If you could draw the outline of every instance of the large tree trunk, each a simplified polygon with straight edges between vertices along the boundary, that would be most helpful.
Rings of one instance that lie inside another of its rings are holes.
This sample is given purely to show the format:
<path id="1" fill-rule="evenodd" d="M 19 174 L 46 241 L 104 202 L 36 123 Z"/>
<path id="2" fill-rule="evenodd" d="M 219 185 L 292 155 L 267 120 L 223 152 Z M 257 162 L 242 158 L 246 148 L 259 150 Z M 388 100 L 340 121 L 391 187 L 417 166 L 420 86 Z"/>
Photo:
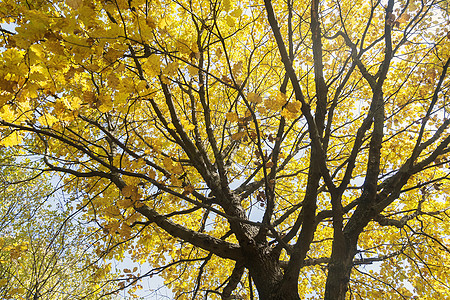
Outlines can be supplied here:
<path id="1" fill-rule="evenodd" d="M 296 280 L 294 286 L 288 286 L 284 280 L 283 282 L 283 273 L 279 261 L 279 255 L 271 251 L 271 247 L 267 245 L 259 246 L 249 247 L 251 250 L 244 254 L 246 259 L 245 264 L 249 271 L 258 293 L 260 300 L 300 300 L 297 283 Z"/>
<path id="2" fill-rule="evenodd" d="M 350 251 L 350 248 L 347 254 L 341 255 L 336 255 L 333 259 L 333 256 L 328 266 L 328 274 L 325 289 L 324 300 L 345 300 L 346 295 L 348 288 L 350 277 L 351 272 L 353 264 L 353 259 L 355 251 Z"/>
<path id="3" fill-rule="evenodd" d="M 264 285 L 256 284 L 256 280 L 255 283 L 259 295 L 259 299 L 264 300 L 300 300 L 300 297 L 298 293 L 298 286 L 294 286 L 290 287 L 286 286 L 281 286 L 278 284 L 271 282 L 267 281 Z"/>
<path id="4" fill-rule="evenodd" d="M 288 283 L 284 282 L 277 287 L 272 291 L 272 293 L 268 299 L 281 300 L 300 300 L 300 297 L 298 293 L 298 281 L 291 281 Z"/>
<path id="5" fill-rule="evenodd" d="M 256 270 L 250 273 L 252 274 L 257 291 L 258 291 L 259 299 L 264 300 L 300 300 L 300 297 L 298 293 L 298 288 L 297 281 L 294 286 L 286 285 L 281 282 L 277 280 L 272 280 L 275 278 L 267 276 L 263 271 L 260 270 L 256 271 Z"/>
<path id="6" fill-rule="evenodd" d="M 346 294 L 348 290 L 351 272 L 353 267 L 353 259 L 357 252 L 357 244 L 359 236 L 363 229 L 367 224 L 370 219 L 370 209 L 358 207 L 356 214 L 360 216 L 364 214 L 365 218 L 360 217 L 352 218 L 348 223 L 341 239 L 334 239 L 332 248 L 332 252 L 328 266 L 328 273 L 325 287 L 324 300 L 345 300 Z"/>

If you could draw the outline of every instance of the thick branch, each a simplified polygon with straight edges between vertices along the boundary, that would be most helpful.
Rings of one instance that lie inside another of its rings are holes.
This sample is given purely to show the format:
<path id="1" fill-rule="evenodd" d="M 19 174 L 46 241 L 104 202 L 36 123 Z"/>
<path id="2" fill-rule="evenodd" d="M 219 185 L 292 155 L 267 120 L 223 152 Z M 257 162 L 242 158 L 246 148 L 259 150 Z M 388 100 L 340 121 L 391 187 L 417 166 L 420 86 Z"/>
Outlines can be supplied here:
<path id="1" fill-rule="evenodd" d="M 245 269 L 243 264 L 237 261 L 230 277 L 229 278 L 228 283 L 224 288 L 221 295 L 223 300 L 229 300 L 234 299 L 231 294 L 236 288 L 240 281 Z"/>
<path id="2" fill-rule="evenodd" d="M 135 208 L 138 212 L 145 216 L 149 221 L 154 223 L 171 235 L 175 237 L 179 238 L 205 250 L 211 252 L 220 257 L 228 259 L 237 260 L 242 259 L 240 247 L 238 245 L 230 243 L 206 234 L 197 232 L 184 227 L 169 220 L 165 217 L 157 213 L 152 209 L 145 205 Z"/>

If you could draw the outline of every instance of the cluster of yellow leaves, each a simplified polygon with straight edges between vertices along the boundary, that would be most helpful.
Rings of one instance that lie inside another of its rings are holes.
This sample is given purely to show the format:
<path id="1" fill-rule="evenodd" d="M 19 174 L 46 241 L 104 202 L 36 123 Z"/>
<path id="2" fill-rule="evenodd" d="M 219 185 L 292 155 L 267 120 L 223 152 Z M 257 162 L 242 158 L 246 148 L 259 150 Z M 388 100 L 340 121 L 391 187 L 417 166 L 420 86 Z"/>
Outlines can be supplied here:
<path id="1" fill-rule="evenodd" d="M 130 186 L 126 185 L 122 190 L 122 193 L 125 198 L 131 198 L 131 200 L 136 201 L 140 200 L 142 196 L 143 195 L 139 194 L 139 191 L 137 186 Z"/>
<path id="2" fill-rule="evenodd" d="M 2 251 L 3 252 L 7 252 L 9 255 L 9 259 L 14 260 L 16 260 L 21 257 L 23 253 L 27 251 L 29 243 L 25 241 L 23 242 L 18 242 L 11 244 L 5 245 L 5 239 L 3 238 L 1 239 L 0 240 L 0 247 Z"/>

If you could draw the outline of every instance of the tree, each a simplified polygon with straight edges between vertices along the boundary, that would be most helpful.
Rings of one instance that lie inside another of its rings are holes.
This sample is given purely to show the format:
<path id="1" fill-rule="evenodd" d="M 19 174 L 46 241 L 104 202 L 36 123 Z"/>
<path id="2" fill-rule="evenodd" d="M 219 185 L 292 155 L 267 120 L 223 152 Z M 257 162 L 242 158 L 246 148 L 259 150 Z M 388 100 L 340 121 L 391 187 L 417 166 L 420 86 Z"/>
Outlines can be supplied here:
<path id="1" fill-rule="evenodd" d="M 143 274 L 125 269 L 129 283 L 159 273 L 179 298 L 276 299 L 320 298 L 327 299 L 379 299 L 388 295 L 402 300 L 416 296 L 442 299 L 449 296 L 449 226 L 449 115 L 449 36 L 443 24 L 449 21 L 448 1 L 419 1 L 247 1 L 122 0 L 6 1 L 0 3 L 1 22 L 13 24 L 14 29 L 2 29 L 0 116 L 2 144 L 42 158 L 46 171 L 65 174 L 65 191 L 81 193 L 77 206 L 84 207 L 86 219 L 103 230 L 91 236 L 104 242 L 97 244 L 99 256 L 121 260 L 127 252 L 136 263 L 149 263 L 153 269 Z M 377 267 L 368 271 L 364 265 L 375 263 Z"/>
<path id="2" fill-rule="evenodd" d="M 114 286 L 108 280 L 110 276 L 99 276 L 97 263 L 89 259 L 92 241 L 86 241 L 86 228 L 77 222 L 75 214 L 68 216 L 68 210 L 61 206 L 65 202 L 56 200 L 57 191 L 53 190 L 47 177 L 34 171 L 36 164 L 25 160 L 21 162 L 12 160 L 13 151 L 2 151 L 0 159 L 0 226 L 1 230 L 0 243 L 0 298 L 5 299 L 97 299 L 101 296 L 114 290 Z M 110 295 L 107 299 L 113 299 Z"/>

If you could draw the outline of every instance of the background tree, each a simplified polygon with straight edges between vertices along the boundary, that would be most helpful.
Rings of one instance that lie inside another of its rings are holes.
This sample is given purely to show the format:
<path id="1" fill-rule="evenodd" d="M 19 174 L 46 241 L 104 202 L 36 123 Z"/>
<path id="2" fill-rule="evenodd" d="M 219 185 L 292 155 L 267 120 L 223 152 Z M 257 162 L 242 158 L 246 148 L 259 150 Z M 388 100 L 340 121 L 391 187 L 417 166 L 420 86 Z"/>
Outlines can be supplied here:
<path id="1" fill-rule="evenodd" d="M 317 1 L 177 1 L 114 0 L 18 1 L 0 3 L 0 18 L 17 26 L 14 31 L 2 28 L 0 118 L 2 145 L 21 149 L 22 153 L 42 157 L 46 171 L 65 173 L 65 192 L 79 191 L 78 207 L 85 207 L 85 218 L 103 230 L 93 234 L 99 256 L 121 260 L 127 254 L 137 263 L 153 266 L 146 274 L 124 269 L 130 282 L 159 273 L 178 298 L 234 298 L 286 299 L 313 298 L 336 299 L 354 298 L 379 299 L 388 295 L 402 299 L 413 297 L 448 298 L 449 220 L 448 212 L 449 90 L 449 37 L 444 25 L 449 19 L 447 1 Z M 378 271 L 368 270 L 363 266 L 376 262 Z"/>
<path id="2" fill-rule="evenodd" d="M 57 199 L 58 191 L 54 190 L 45 176 L 34 171 L 36 164 L 25 160 L 19 161 L 12 161 L 11 156 L 15 153 L 4 150 L 0 159 L 0 291 L 0 298 L 5 299 L 97 299 L 101 296 L 112 291 L 117 287 L 111 284 L 108 280 L 112 274 L 97 272 L 101 263 L 88 257 L 92 254 L 92 241 L 85 239 L 89 232 L 77 220 L 75 214 L 69 215 L 63 199 Z"/>

